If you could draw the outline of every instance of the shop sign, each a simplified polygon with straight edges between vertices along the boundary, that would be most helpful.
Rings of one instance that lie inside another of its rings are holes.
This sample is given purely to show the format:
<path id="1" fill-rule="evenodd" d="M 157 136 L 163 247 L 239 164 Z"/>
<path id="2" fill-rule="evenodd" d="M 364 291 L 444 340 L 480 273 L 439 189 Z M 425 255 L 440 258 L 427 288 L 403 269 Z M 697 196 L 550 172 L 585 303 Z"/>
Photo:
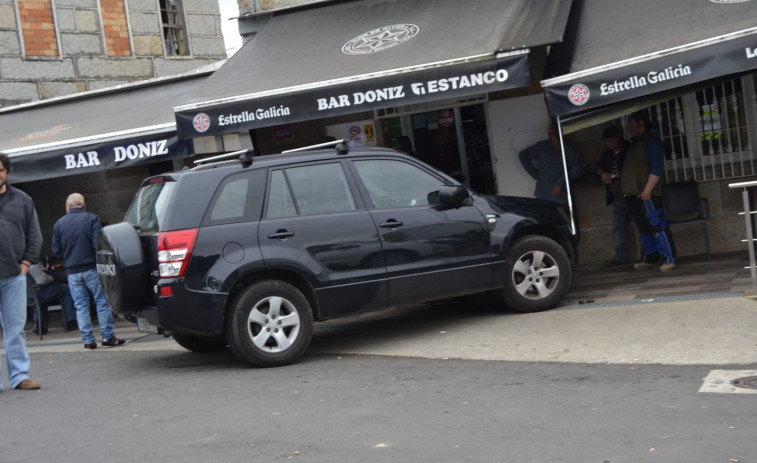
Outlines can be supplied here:
<path id="1" fill-rule="evenodd" d="M 180 136 L 187 138 L 249 130 L 256 128 L 330 117 L 382 108 L 434 101 L 527 86 L 529 82 L 527 55 L 518 55 L 503 58 L 430 69 L 404 74 L 399 74 L 361 81 L 351 81 L 343 84 L 301 91 L 206 106 L 198 110 L 177 111 L 176 116 Z"/>
<path id="2" fill-rule="evenodd" d="M 644 62 L 617 68 L 590 76 L 582 77 L 580 82 L 568 81 L 546 85 L 545 92 L 548 104 L 553 114 L 564 115 L 668 90 L 723 76 L 753 69 L 757 63 L 757 35 L 752 35 L 664 56 Z"/>
<path id="3" fill-rule="evenodd" d="M 169 159 L 187 157 L 191 154 L 191 142 L 179 141 L 175 135 L 163 134 L 138 139 L 87 145 L 75 148 L 71 148 L 19 155 L 12 157 L 14 182 L 24 182 L 131 166 Z"/>

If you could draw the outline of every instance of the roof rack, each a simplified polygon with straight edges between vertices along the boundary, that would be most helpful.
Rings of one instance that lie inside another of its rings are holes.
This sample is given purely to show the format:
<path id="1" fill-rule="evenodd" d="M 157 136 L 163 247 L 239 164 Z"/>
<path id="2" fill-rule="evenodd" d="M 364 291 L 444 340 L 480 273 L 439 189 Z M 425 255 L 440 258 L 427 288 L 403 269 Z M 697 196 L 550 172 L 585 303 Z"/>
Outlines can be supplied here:
<path id="1" fill-rule="evenodd" d="M 193 161 L 194 164 L 201 165 L 206 163 L 219 161 L 228 159 L 237 158 L 246 166 L 252 164 L 252 160 L 254 152 L 254 149 L 250 148 L 250 149 L 241 150 L 216 156 L 211 157 Z"/>
<path id="2" fill-rule="evenodd" d="M 349 147 L 345 139 L 339 139 L 341 140 L 336 140 L 318 144 L 284 151 L 282 151 L 282 154 L 287 154 L 318 149 L 321 148 L 335 147 L 338 154 L 343 155 L 349 153 Z"/>

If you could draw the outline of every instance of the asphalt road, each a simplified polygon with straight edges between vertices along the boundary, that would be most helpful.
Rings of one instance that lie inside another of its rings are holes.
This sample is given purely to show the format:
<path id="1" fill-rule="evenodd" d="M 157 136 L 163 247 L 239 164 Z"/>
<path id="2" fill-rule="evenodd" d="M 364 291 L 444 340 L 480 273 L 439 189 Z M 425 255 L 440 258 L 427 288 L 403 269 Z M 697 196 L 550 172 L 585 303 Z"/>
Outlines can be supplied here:
<path id="1" fill-rule="evenodd" d="M 91 352 L 32 353 L 33 377 L 44 385 L 40 391 L 6 391 L 0 394 L 0 462 L 110 462 L 175 461 L 264 462 L 277 461 L 332 462 L 757 462 L 757 394 L 715 394 L 698 392 L 705 376 L 717 365 L 631 365 L 434 359 L 309 353 L 296 365 L 274 369 L 245 368 L 231 353 L 195 354 L 183 351 L 126 351 L 113 348 Z M 743 369 L 757 369 L 757 365 L 744 365 Z"/>

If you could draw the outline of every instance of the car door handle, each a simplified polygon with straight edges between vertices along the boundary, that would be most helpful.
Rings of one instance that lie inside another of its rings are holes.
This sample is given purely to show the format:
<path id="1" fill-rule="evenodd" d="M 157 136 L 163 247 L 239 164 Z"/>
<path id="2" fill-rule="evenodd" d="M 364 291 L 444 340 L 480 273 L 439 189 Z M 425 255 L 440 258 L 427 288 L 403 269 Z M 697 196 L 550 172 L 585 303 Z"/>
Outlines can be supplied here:
<path id="1" fill-rule="evenodd" d="M 398 221 L 394 220 L 389 220 L 389 221 L 379 224 L 379 227 L 384 228 L 388 228 L 392 229 L 400 227 L 403 225 L 403 222 Z"/>
<path id="2" fill-rule="evenodd" d="M 281 240 L 289 238 L 295 236 L 295 233 L 290 231 L 284 230 L 279 230 L 275 233 L 269 234 L 268 237 L 270 239 L 277 239 Z"/>

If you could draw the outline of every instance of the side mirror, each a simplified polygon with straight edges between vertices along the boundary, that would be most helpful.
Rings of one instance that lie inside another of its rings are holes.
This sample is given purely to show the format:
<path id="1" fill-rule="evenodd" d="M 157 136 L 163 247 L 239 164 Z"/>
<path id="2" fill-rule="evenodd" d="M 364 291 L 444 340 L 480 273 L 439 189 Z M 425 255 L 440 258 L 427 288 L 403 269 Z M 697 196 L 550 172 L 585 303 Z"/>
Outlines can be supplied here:
<path id="1" fill-rule="evenodd" d="M 439 202 L 444 205 L 455 207 L 459 207 L 465 204 L 469 197 L 468 189 L 460 185 L 444 185 L 439 190 Z"/>

